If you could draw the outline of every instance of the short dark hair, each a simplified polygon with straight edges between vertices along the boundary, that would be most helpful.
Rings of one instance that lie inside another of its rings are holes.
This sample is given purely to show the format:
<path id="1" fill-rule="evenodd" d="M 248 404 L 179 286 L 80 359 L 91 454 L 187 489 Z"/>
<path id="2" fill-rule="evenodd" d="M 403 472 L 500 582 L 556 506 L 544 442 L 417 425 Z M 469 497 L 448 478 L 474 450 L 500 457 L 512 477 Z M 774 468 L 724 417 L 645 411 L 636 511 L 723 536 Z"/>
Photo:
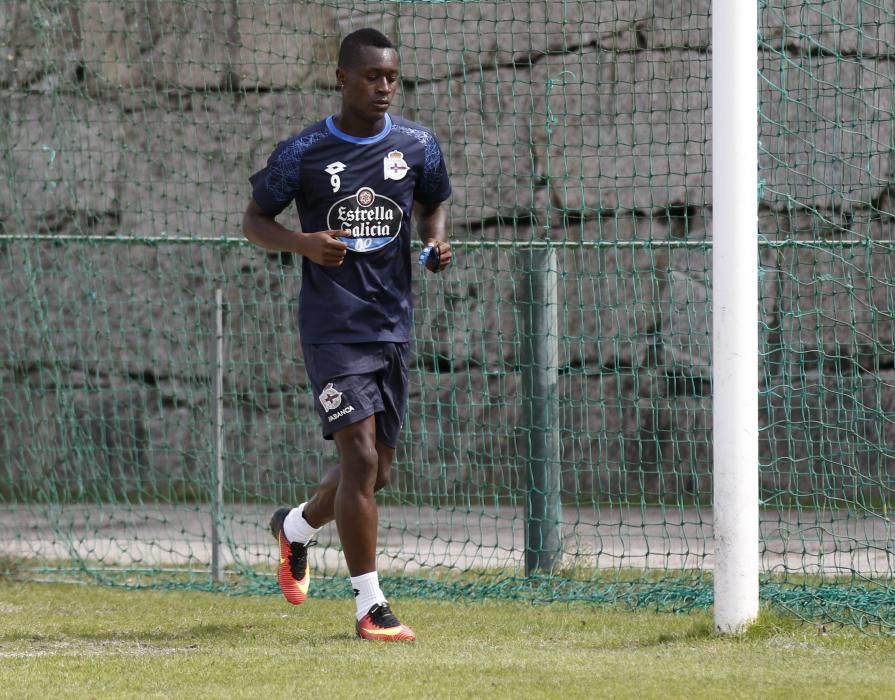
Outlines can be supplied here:
<path id="1" fill-rule="evenodd" d="M 340 68 L 356 63 L 358 53 L 364 48 L 368 47 L 386 49 L 395 49 L 394 45 L 383 33 L 371 28 L 364 28 L 355 31 L 344 37 L 340 46 L 338 60 L 338 64 Z"/>

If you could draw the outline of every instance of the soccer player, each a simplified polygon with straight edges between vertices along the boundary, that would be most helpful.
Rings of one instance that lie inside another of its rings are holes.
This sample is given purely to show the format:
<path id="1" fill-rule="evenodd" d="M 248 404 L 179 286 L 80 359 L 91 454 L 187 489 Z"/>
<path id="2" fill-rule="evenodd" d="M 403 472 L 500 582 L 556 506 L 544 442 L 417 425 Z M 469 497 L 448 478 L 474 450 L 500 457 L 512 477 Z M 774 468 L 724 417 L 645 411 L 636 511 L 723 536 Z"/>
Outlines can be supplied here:
<path id="1" fill-rule="evenodd" d="M 324 437 L 335 441 L 339 463 L 326 473 L 313 496 L 295 508 L 279 508 L 269 523 L 280 548 L 279 585 L 288 602 L 298 605 L 305 600 L 309 586 L 308 545 L 321 527 L 335 519 L 355 597 L 357 635 L 366 640 L 413 641 L 416 634 L 396 618 L 381 590 L 376 569 L 378 514 L 375 493 L 387 484 L 403 423 L 408 393 L 408 351 L 412 322 L 411 277 L 411 214 L 415 219 L 428 271 L 439 272 L 451 265 L 452 253 L 448 240 L 446 202 L 452 189 L 440 146 L 430 130 L 388 112 L 399 83 L 399 58 L 392 41 L 374 29 L 361 29 L 346 36 L 341 43 L 336 74 L 341 91 L 341 110 L 278 144 L 264 168 L 250 177 L 252 197 L 243 218 L 244 236 L 265 249 L 302 255 L 302 278 L 298 314 L 302 351 Z M 302 231 L 289 230 L 274 219 L 295 200 Z"/>

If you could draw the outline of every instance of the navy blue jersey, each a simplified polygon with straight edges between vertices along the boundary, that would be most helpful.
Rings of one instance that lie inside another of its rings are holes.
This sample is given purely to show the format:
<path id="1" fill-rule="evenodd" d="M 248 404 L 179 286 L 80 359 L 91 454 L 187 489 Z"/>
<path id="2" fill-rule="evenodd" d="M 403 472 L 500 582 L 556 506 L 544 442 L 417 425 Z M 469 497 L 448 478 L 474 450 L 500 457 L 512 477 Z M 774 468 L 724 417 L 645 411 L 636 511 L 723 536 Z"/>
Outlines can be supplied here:
<path id="1" fill-rule="evenodd" d="M 359 138 L 340 132 L 331 116 L 280 143 L 270 157 L 266 167 L 250 177 L 255 202 L 267 215 L 276 216 L 295 200 L 303 231 L 343 230 L 349 251 L 341 267 L 324 267 L 304 258 L 302 287 L 299 298 L 299 327 L 303 343 L 408 342 L 412 325 L 411 279 L 411 214 L 414 200 L 425 204 L 441 203 L 450 196 L 451 188 L 440 145 L 429 130 L 413 122 L 386 114 L 383 130 L 375 136 Z"/>

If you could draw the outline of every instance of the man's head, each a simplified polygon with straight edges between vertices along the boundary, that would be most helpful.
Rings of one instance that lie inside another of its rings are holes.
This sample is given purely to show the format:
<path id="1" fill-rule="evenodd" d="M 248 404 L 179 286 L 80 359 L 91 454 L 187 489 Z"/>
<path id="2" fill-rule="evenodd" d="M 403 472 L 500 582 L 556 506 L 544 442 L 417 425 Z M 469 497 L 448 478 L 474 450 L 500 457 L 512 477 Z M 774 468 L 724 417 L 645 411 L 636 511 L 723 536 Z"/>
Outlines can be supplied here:
<path id="1" fill-rule="evenodd" d="M 366 49 L 395 49 L 393 44 L 383 33 L 371 28 L 365 28 L 354 31 L 343 38 L 340 47 L 338 59 L 338 68 L 343 69 L 350 66 L 356 66 L 363 62 L 363 54 Z"/>
<path id="2" fill-rule="evenodd" d="M 370 28 L 358 30 L 346 36 L 340 46 L 337 76 L 342 92 L 342 119 L 354 124 L 355 120 L 369 124 L 378 124 L 388 109 L 397 90 L 400 67 L 397 52 L 391 41 L 380 32 Z"/>

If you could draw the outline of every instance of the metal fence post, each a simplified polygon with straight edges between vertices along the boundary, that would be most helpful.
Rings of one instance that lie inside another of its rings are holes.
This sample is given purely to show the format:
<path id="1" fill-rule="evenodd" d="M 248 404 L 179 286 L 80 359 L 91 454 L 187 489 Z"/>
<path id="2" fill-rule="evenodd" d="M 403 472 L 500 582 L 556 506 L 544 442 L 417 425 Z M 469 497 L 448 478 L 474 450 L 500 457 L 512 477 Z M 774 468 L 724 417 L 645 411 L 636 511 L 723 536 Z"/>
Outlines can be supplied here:
<path id="1" fill-rule="evenodd" d="M 524 278 L 522 315 L 523 323 L 523 356 L 522 379 L 525 425 L 527 432 L 525 562 L 525 574 L 553 571 L 562 560 L 561 522 L 558 387 L 557 269 L 555 248 L 548 245 L 534 245 L 520 251 Z"/>
<path id="2" fill-rule="evenodd" d="M 223 454 L 223 431 L 224 427 L 223 404 L 224 340 L 223 318 L 224 314 L 223 292 L 221 288 L 216 288 L 215 293 L 216 322 L 215 349 L 215 468 L 213 479 L 211 525 L 212 562 L 211 567 L 212 579 L 214 583 L 221 583 L 223 579 L 223 564 L 221 554 L 221 532 L 223 520 L 223 487 L 224 477 Z"/>

